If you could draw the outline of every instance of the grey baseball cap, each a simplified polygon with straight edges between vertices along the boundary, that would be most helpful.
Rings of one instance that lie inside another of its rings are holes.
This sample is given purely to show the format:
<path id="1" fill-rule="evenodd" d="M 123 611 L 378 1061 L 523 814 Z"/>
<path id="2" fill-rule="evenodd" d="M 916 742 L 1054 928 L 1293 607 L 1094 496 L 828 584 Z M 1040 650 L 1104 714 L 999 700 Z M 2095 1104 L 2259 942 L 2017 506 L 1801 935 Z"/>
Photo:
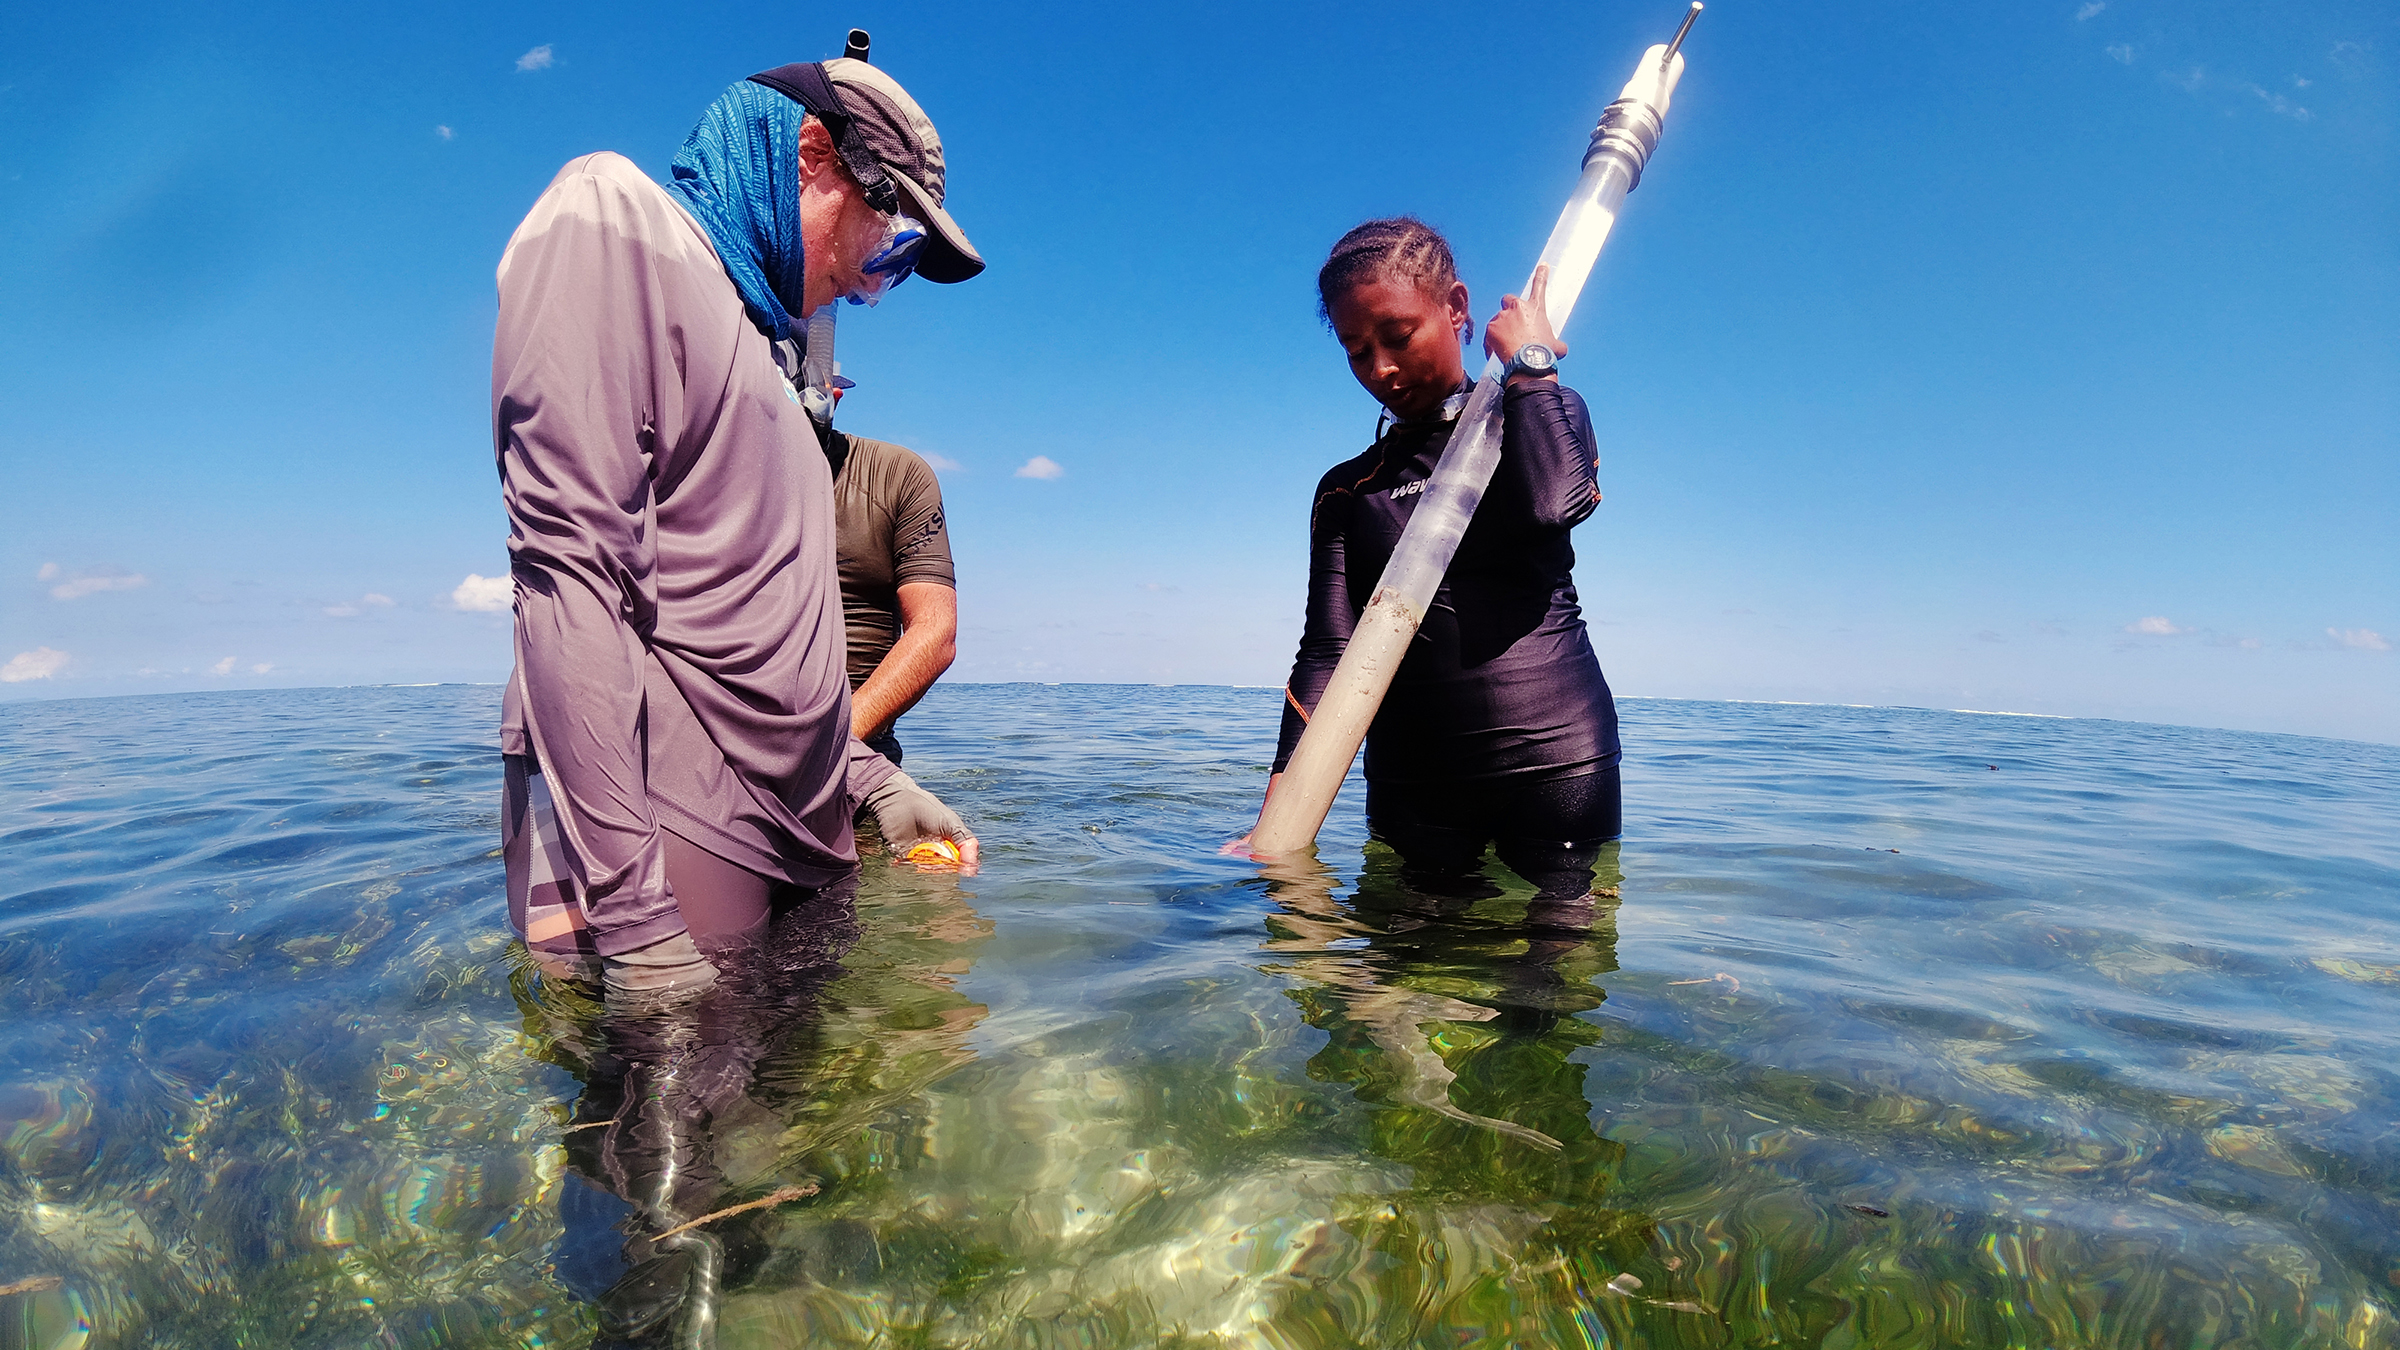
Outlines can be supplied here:
<path id="1" fill-rule="evenodd" d="M 864 61 L 846 58 L 789 65 L 749 77 L 751 81 L 782 93 L 818 116 L 832 134 L 844 164 L 865 188 L 869 204 L 882 211 L 902 211 L 924 222 L 931 230 L 915 271 L 936 284 L 965 281 L 984 270 L 985 262 L 944 207 L 946 172 L 941 141 L 932 123 L 912 97 L 891 76 Z"/>

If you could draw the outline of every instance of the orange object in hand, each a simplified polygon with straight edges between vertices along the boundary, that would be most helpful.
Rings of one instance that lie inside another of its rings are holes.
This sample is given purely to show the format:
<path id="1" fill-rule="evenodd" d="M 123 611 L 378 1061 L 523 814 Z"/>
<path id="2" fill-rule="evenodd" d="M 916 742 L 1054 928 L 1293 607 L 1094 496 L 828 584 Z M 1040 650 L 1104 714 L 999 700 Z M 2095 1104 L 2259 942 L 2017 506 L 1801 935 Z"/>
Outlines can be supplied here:
<path id="1" fill-rule="evenodd" d="M 958 865 L 963 859 L 957 846 L 949 840 L 937 838 L 922 841 L 912 846 L 902 855 L 904 860 L 912 863 Z"/>

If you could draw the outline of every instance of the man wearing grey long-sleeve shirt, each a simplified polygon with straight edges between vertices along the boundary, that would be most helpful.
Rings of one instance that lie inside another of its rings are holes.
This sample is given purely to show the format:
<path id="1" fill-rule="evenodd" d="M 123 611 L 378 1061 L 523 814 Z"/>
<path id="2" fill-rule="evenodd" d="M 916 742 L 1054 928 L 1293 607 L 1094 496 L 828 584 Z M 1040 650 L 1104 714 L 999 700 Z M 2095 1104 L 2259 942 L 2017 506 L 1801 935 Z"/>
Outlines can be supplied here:
<path id="1" fill-rule="evenodd" d="M 975 840 L 956 815 L 851 736 L 830 469 L 774 349 L 817 307 L 845 297 L 868 304 L 915 270 L 936 282 L 965 281 L 984 265 L 941 206 L 946 172 L 934 127 L 900 85 L 863 61 L 785 66 L 734 86 L 711 107 L 677 156 L 668 189 L 616 154 L 594 154 L 566 165 L 513 236 L 501 262 L 493 374 L 494 426 L 515 588 L 516 669 L 508 688 L 501 736 L 509 783 L 503 829 L 512 918 L 537 954 L 587 973 L 599 965 L 613 994 L 690 987 L 712 980 L 709 944 L 753 927 L 790 888 L 821 888 L 856 866 L 851 814 L 863 802 L 894 846 L 950 837 L 972 863 Z"/>

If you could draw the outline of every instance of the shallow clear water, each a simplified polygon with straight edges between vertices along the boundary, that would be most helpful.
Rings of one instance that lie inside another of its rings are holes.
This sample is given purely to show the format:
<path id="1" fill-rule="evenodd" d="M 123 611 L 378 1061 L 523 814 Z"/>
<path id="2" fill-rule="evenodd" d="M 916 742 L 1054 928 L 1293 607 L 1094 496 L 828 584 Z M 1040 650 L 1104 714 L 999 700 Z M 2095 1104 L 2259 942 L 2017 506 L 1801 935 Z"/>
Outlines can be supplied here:
<path id="1" fill-rule="evenodd" d="M 496 690 L 474 688 L 312 691 L 0 706 L 0 1287 L 41 1280 L 0 1298 L 0 1347 L 668 1344 L 1014 1346 L 2388 1346 L 2400 1343 L 2400 750 L 2299 738 L 1921 711 L 1626 701 L 1628 834 L 1588 930 L 1525 929 L 1526 887 L 1496 870 L 1483 896 L 1412 894 L 1344 799 L 1315 868 L 1269 876 L 1212 852 L 1254 810 L 1277 705 L 1274 690 L 995 686 L 940 689 L 904 726 L 910 768 L 976 820 L 988 865 L 965 880 L 869 860 L 857 898 L 794 917 L 756 964 L 777 974 L 682 1016 L 611 1022 L 574 989 L 534 978 L 505 933 L 497 845 Z M 809 1183 L 821 1190 L 652 1244 L 663 1225 Z"/>

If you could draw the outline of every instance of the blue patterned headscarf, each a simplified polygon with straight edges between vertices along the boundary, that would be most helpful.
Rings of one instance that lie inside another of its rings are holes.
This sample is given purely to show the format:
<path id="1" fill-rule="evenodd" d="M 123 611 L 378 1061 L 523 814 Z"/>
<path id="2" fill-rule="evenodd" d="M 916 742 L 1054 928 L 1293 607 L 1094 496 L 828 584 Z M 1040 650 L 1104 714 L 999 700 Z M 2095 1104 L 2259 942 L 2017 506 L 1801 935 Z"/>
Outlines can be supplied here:
<path id="1" fill-rule="evenodd" d="M 753 320 L 777 342 L 794 336 L 792 314 L 804 304 L 803 244 L 800 225 L 798 148 L 805 111 L 794 99 L 747 80 L 731 87 L 705 112 L 673 160 L 671 186 L 705 230 Z"/>

